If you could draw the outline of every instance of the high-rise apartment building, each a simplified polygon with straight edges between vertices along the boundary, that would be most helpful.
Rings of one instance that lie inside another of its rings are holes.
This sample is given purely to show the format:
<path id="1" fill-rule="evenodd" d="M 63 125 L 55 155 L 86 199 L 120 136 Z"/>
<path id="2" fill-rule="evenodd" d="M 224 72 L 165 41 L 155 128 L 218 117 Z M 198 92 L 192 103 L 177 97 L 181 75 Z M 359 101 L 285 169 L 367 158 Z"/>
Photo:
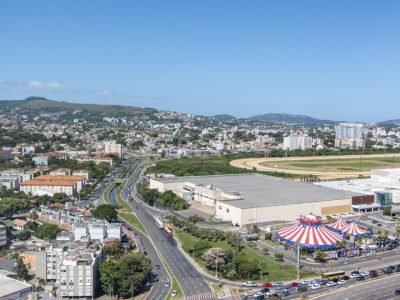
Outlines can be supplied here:
<path id="1" fill-rule="evenodd" d="M 337 126 L 335 126 L 335 147 L 341 147 L 358 148 L 364 146 L 363 133 L 363 124 L 357 123 L 341 123 Z"/>
<path id="2" fill-rule="evenodd" d="M 113 141 L 105 143 L 105 153 L 112 154 L 116 154 L 121 157 L 124 153 L 123 152 L 123 148 L 122 144 L 118 144 L 114 139 Z"/>

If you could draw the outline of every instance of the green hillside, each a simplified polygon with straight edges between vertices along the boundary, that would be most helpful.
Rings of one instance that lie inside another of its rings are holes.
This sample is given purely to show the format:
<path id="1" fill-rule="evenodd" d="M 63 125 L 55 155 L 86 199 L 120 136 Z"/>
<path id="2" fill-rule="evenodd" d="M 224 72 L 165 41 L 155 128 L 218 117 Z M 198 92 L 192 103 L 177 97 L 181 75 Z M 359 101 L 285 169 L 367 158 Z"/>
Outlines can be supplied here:
<path id="1" fill-rule="evenodd" d="M 140 114 L 152 114 L 156 112 L 156 110 L 151 108 L 143 108 L 130 106 L 114 105 L 85 104 L 51 100 L 39 97 L 30 97 L 24 100 L 6 100 L 0 101 L 0 109 L 5 110 L 16 108 L 22 109 L 22 110 L 26 109 L 30 111 L 34 111 L 37 110 L 41 112 L 74 111 L 82 111 L 102 117 L 123 117 L 132 116 Z"/>

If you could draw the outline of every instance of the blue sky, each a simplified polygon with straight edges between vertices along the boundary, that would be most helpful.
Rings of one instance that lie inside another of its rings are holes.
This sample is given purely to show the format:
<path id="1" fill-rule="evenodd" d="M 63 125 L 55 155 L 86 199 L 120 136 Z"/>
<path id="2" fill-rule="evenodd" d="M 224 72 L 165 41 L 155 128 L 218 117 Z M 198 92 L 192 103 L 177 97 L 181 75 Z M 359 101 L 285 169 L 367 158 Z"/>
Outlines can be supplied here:
<path id="1" fill-rule="evenodd" d="M 337 120 L 377 121 L 400 117 L 400 17 L 400 1 L 322 1 L 224 1 L 220 0 L 176 1 L 46 1 L 38 0 L 14 1 L 10 0 L 1 2 L 0 18 L 0 99 L 20 99 L 33 95 L 74 102 L 105 103 L 152 107 L 208 115 L 226 113 L 241 117 L 272 112 L 284 112 Z"/>

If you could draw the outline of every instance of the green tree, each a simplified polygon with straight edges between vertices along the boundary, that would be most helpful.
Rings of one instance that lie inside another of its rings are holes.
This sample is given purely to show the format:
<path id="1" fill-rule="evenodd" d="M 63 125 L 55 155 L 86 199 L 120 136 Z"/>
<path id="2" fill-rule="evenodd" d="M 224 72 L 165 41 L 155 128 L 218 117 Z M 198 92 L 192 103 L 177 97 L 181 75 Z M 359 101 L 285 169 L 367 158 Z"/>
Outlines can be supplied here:
<path id="1" fill-rule="evenodd" d="M 201 222 L 205 220 L 204 218 L 197 215 L 193 215 L 188 217 L 188 221 L 194 224 L 199 223 L 197 222 Z"/>
<path id="2" fill-rule="evenodd" d="M 144 286 L 151 271 L 151 262 L 149 258 L 140 253 L 129 253 L 116 260 L 107 260 L 100 265 L 100 281 L 104 292 L 108 293 L 112 290 L 114 295 L 118 295 L 124 297 L 129 297 L 135 294 Z"/>
<path id="3" fill-rule="evenodd" d="M 383 210 L 383 215 L 388 216 L 392 215 L 391 214 L 391 209 L 389 207 L 385 207 Z"/>
<path id="4" fill-rule="evenodd" d="M 318 249 L 315 253 L 314 259 L 318 261 L 324 261 L 327 255 L 323 251 L 319 250 Z"/>
<path id="5" fill-rule="evenodd" d="M 16 272 L 19 279 L 24 279 L 24 280 L 28 279 L 28 270 L 21 257 L 18 257 L 17 259 Z"/>
<path id="6" fill-rule="evenodd" d="M 0 214 L 1 214 L 7 218 L 11 218 L 13 216 L 11 215 L 22 213 L 27 211 L 29 207 L 29 202 L 25 199 L 21 199 L 15 198 L 8 197 L 0 199 Z"/>
<path id="7" fill-rule="evenodd" d="M 54 240 L 61 231 L 56 225 L 50 224 L 44 224 L 38 226 L 33 233 L 34 236 L 40 239 L 43 239 L 49 241 Z"/>
<path id="8" fill-rule="evenodd" d="M 283 261 L 283 254 L 279 253 L 275 253 L 274 255 L 275 259 L 279 261 Z"/>
<path id="9" fill-rule="evenodd" d="M 116 220 L 118 214 L 114 206 L 109 204 L 102 204 L 98 206 L 93 210 L 92 211 L 92 215 L 97 219 L 104 219 L 108 221 L 108 222 L 112 222 Z"/>

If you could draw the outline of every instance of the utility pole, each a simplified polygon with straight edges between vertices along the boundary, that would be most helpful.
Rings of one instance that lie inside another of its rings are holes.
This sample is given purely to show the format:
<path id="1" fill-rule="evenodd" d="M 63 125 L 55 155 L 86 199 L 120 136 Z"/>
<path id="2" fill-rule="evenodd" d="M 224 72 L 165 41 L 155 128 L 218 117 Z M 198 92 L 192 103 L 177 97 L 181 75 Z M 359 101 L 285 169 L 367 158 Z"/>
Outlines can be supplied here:
<path id="1" fill-rule="evenodd" d="M 217 280 L 218 278 L 218 258 L 216 258 L 216 275 L 215 276 Z"/>

